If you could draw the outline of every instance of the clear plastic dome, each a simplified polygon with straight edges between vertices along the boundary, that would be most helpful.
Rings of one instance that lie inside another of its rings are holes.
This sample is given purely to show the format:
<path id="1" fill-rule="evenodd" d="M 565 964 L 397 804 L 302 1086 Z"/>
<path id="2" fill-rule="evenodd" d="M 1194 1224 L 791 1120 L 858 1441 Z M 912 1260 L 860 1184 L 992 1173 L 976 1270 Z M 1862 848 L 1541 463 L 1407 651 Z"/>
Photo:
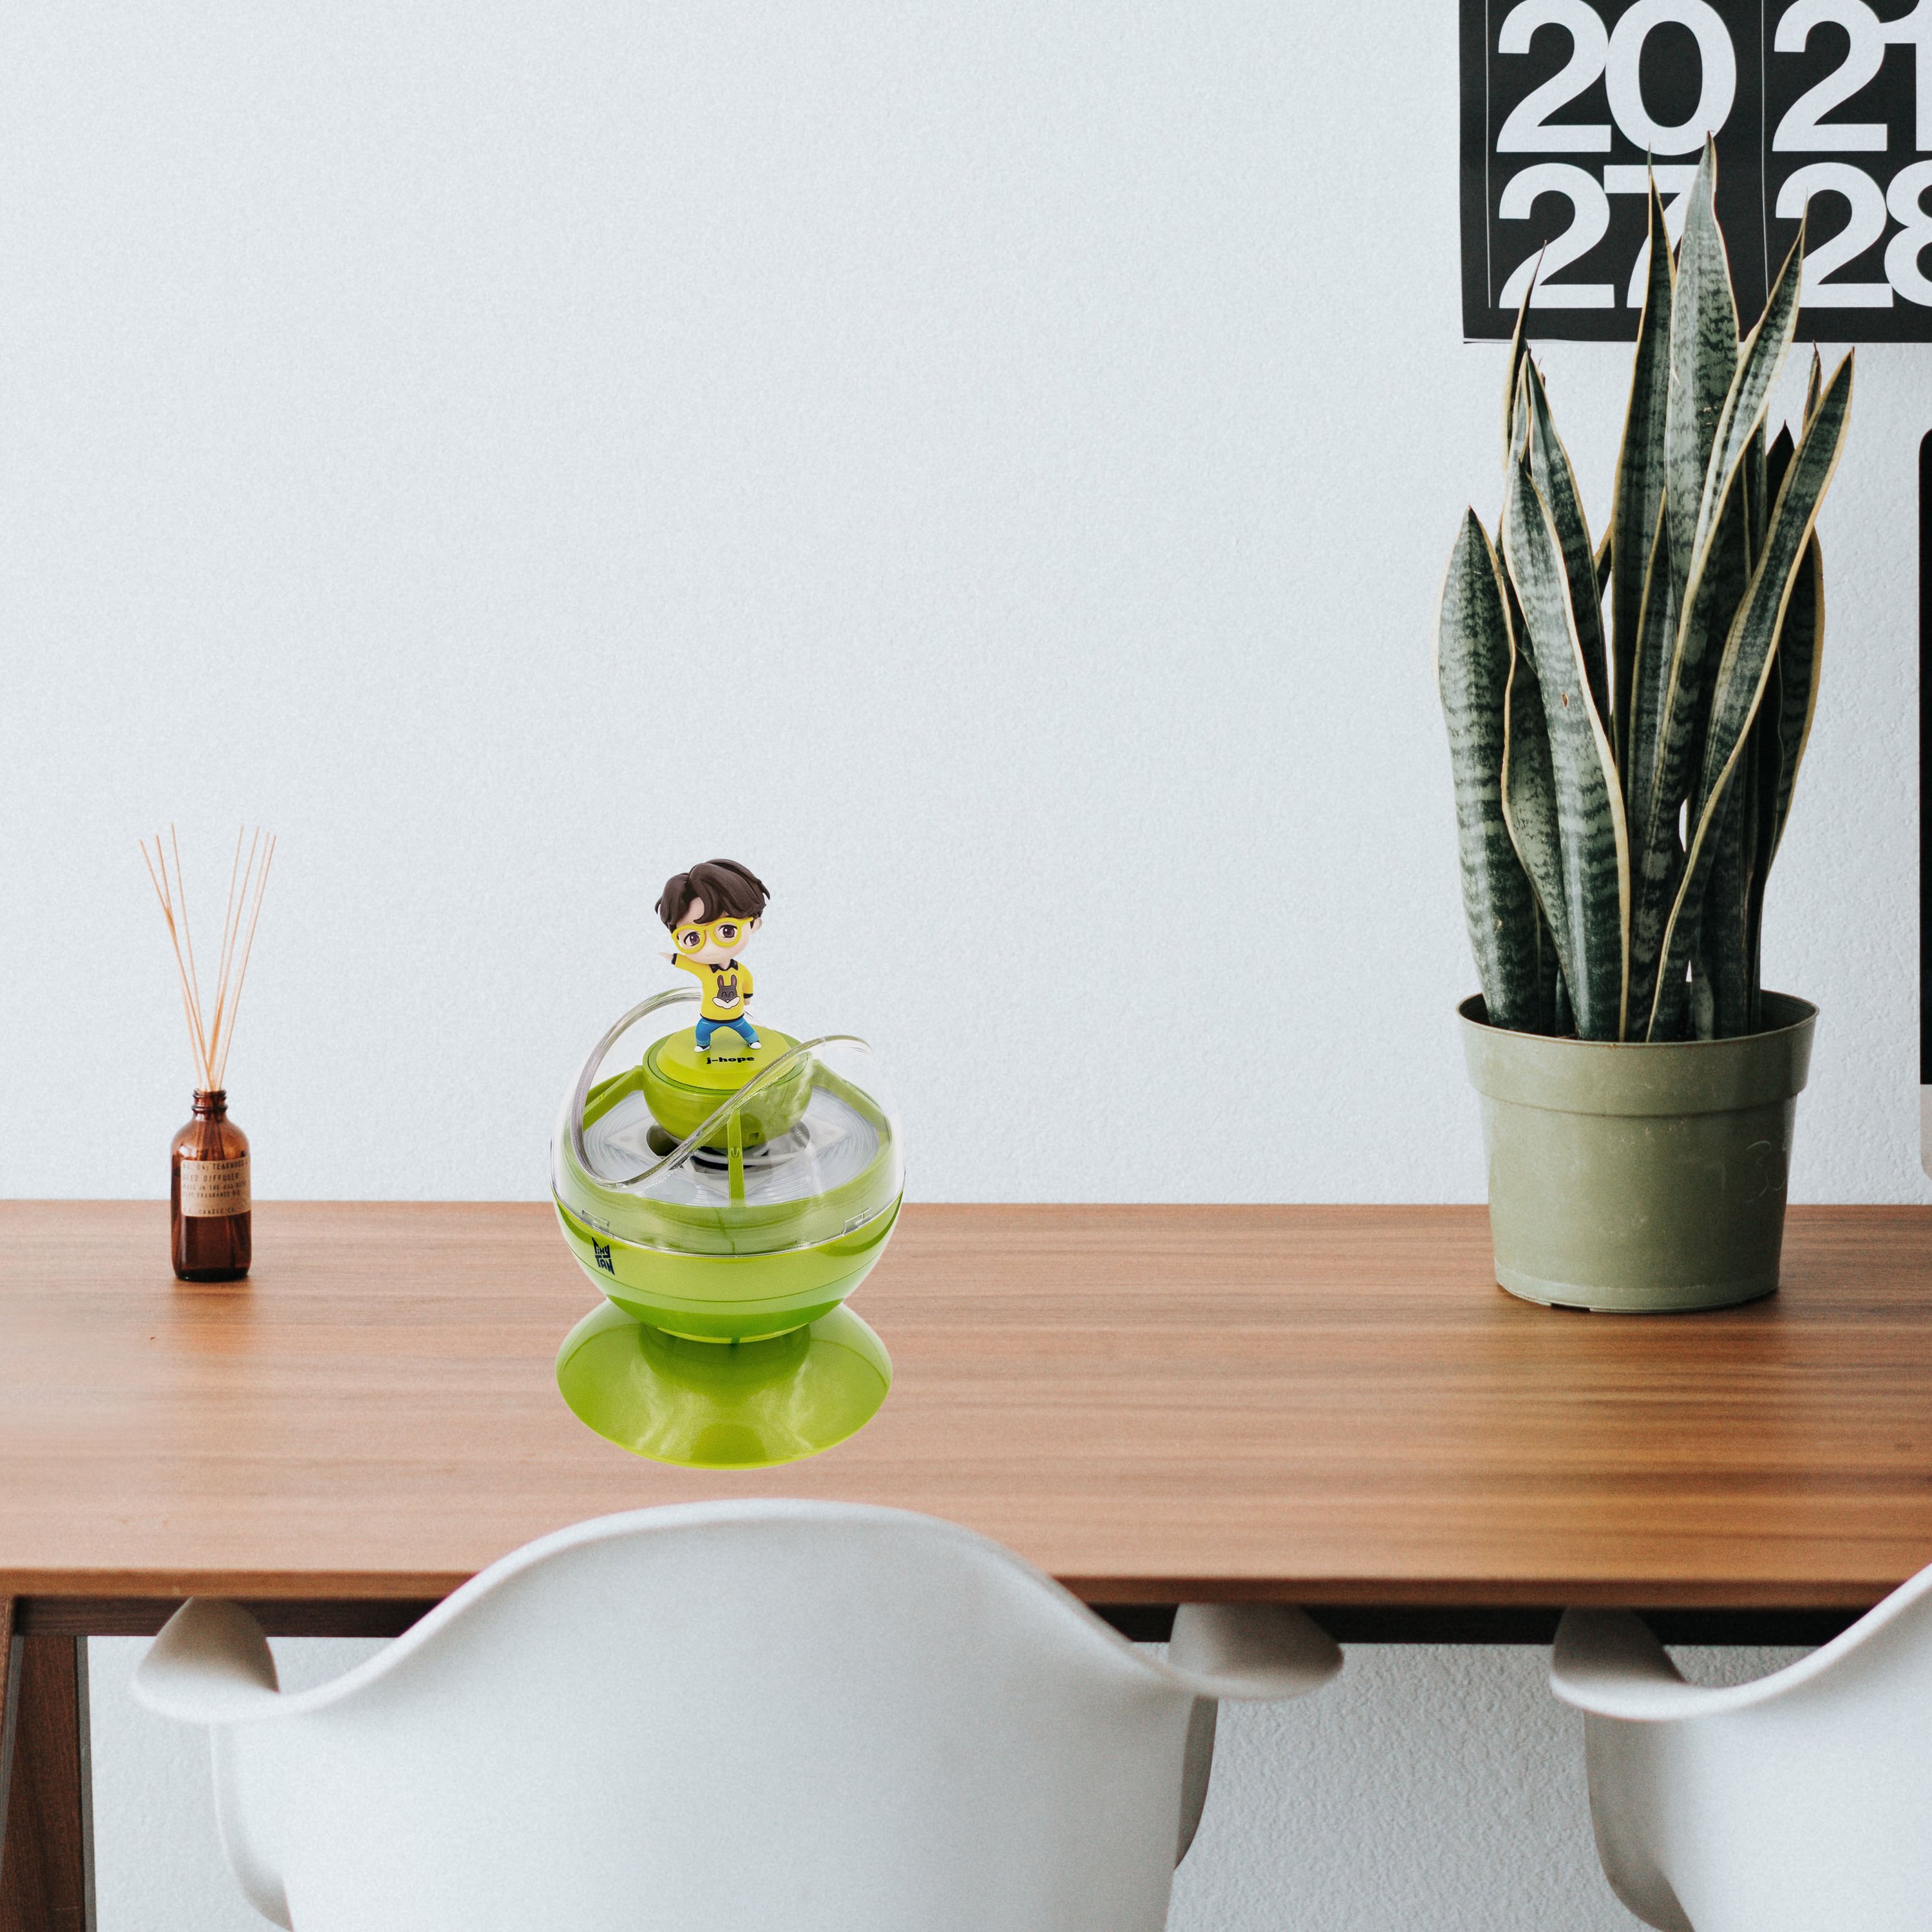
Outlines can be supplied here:
<path id="1" fill-rule="evenodd" d="M 632 1246 L 693 1256 L 760 1256 L 850 1240 L 898 1204 L 902 1185 L 898 1116 L 871 1046 L 848 1033 L 803 1040 L 761 1029 L 775 1053 L 740 1088 L 710 1091 L 703 1083 L 714 1075 L 684 1046 L 698 987 L 674 987 L 633 1007 L 596 1042 L 566 1098 L 550 1149 L 550 1178 L 559 1210 L 590 1231 Z"/>

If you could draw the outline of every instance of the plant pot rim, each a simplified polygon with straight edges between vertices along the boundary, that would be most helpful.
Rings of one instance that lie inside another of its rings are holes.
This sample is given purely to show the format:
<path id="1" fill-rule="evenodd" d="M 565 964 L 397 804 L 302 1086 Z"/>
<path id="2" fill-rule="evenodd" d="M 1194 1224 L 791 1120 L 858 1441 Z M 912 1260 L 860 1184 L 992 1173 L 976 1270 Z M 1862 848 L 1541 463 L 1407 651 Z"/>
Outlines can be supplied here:
<path id="1" fill-rule="evenodd" d="M 1766 1002 L 1774 1002 L 1789 1016 L 1752 1033 L 1715 1040 L 1589 1041 L 1573 1036 L 1540 1034 L 1495 1026 L 1486 1019 L 1483 994 L 1479 992 L 1464 998 L 1456 1007 L 1457 1016 L 1465 1024 L 1496 1037 L 1533 1041 L 1549 1049 L 1660 1054 L 1738 1048 L 1751 1042 L 1766 1041 L 1808 1028 L 1815 1022 L 1819 1010 L 1814 1003 L 1798 996 L 1766 989 L 1762 996 Z"/>
<path id="2" fill-rule="evenodd" d="M 1581 1040 L 1495 1028 L 1475 1016 L 1480 996 L 1463 1001 L 1460 1010 L 1466 1058 L 1473 1084 L 1490 1100 L 1564 1113 L 1667 1117 L 1722 1112 L 1789 1100 L 1805 1085 L 1817 1010 L 1810 1002 L 1774 992 L 1766 993 L 1766 1009 L 1779 1023 L 1757 1034 L 1720 1040 L 1649 1042 Z"/>

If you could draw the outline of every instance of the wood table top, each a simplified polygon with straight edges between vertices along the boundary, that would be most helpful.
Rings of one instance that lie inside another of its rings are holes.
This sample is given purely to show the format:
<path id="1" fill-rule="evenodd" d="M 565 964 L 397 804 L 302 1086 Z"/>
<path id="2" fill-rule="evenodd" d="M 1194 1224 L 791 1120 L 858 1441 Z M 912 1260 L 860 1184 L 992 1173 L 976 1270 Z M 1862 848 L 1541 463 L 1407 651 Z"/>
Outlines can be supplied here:
<path id="1" fill-rule="evenodd" d="M 892 1353 L 896 1385 L 878 1418 L 847 1444 L 808 1462 L 754 1473 L 695 1473 L 641 1461 L 592 1435 L 566 1409 L 552 1380 L 558 1343 L 596 1300 L 542 1204 L 268 1203 L 256 1210 L 254 1272 L 246 1284 L 192 1287 L 172 1279 L 161 1204 L 0 1202 L 0 1597 L 433 1599 L 520 1543 L 577 1519 L 675 1500 L 776 1494 L 889 1503 L 962 1521 L 1009 1545 L 1094 1602 L 1150 1603 L 1250 1597 L 1330 1604 L 1863 1607 L 1932 1560 L 1932 1208 L 1794 1209 L 1780 1294 L 1754 1306 L 1668 1318 L 1593 1316 L 1529 1306 L 1492 1286 L 1484 1210 L 1454 1207 L 912 1206 L 855 1304 Z"/>

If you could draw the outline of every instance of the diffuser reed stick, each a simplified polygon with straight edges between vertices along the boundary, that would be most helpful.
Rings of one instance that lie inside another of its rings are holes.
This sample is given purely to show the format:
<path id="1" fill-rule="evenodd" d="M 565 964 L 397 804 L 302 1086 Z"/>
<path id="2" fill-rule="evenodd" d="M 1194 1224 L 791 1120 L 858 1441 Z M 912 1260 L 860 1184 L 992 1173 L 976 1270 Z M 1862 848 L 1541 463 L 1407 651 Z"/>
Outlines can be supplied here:
<path id="1" fill-rule="evenodd" d="M 178 837 L 171 825 L 165 843 L 158 832 L 151 856 L 145 838 L 140 848 L 170 939 L 197 1078 L 192 1120 L 175 1136 L 171 1150 L 171 1257 L 176 1276 L 194 1281 L 232 1280 L 246 1276 L 252 1255 L 249 1142 L 226 1114 L 226 1067 L 276 840 L 273 836 L 238 829 L 214 967 L 212 1010 L 204 1004 L 192 940 Z"/>
<path id="2" fill-rule="evenodd" d="M 177 835 L 171 825 L 166 846 L 158 832 L 152 857 L 144 838 L 140 850 L 164 918 L 176 963 L 183 1004 L 202 1091 L 217 1091 L 222 1087 L 233 1028 L 276 840 L 257 827 L 251 836 L 238 828 L 223 923 L 212 1018 L 206 1022 L 195 962 Z M 242 842 L 248 838 L 245 857 Z"/>

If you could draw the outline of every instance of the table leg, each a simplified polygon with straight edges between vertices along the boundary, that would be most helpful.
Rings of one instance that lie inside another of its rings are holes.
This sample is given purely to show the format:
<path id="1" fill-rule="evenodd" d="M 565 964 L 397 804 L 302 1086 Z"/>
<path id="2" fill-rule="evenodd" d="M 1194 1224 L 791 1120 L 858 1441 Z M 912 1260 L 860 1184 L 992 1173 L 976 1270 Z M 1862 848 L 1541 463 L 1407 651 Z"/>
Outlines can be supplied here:
<path id="1" fill-rule="evenodd" d="M 0 1598 L 0 1681 L 4 1681 L 4 1724 L 0 1725 L 0 1932 L 92 1932 L 94 1917 L 86 1637 L 14 1634 L 14 1601 Z"/>

